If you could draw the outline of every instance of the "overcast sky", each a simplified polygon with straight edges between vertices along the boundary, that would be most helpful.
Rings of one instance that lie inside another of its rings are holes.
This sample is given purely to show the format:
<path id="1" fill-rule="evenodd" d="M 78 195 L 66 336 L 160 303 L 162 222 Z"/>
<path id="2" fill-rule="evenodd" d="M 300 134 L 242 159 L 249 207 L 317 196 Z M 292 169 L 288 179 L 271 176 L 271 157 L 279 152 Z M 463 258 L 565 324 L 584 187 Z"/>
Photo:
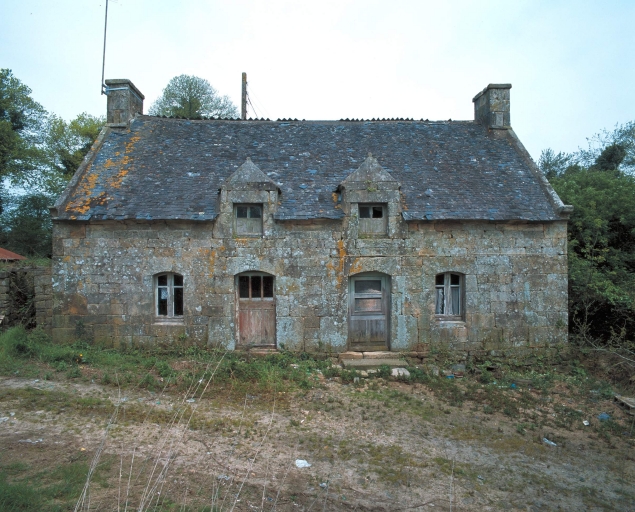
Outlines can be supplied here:
<path id="1" fill-rule="evenodd" d="M 544 1 L 374 0 L 109 0 L 105 78 L 128 78 L 146 95 L 146 110 L 173 76 L 186 73 L 203 77 L 239 106 L 241 73 L 247 72 L 251 97 L 259 117 L 311 119 L 370 118 L 398 117 L 436 120 L 473 119 L 472 97 L 489 83 L 511 83 L 511 121 L 515 130 L 535 160 L 546 147 L 570 152 L 586 144 L 585 137 L 635 118 L 635 1 L 548 0 Z M 94 115 L 105 114 L 105 97 L 100 95 L 105 0 L 0 0 L 0 67 L 7 67 L 33 90 L 33 97 L 50 111 L 69 120 L 84 111 Z"/>

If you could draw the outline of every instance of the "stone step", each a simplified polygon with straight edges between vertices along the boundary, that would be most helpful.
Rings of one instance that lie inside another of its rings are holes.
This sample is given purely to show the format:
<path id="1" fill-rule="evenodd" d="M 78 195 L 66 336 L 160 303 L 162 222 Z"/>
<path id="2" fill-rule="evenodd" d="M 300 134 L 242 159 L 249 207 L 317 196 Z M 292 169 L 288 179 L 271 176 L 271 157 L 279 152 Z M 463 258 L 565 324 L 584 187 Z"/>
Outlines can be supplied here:
<path id="1" fill-rule="evenodd" d="M 399 359 L 394 358 L 376 359 L 343 359 L 341 362 L 344 368 L 349 369 L 361 370 L 376 369 L 383 365 L 386 365 L 392 368 L 399 367 L 406 367 L 407 365 L 406 361 Z"/>

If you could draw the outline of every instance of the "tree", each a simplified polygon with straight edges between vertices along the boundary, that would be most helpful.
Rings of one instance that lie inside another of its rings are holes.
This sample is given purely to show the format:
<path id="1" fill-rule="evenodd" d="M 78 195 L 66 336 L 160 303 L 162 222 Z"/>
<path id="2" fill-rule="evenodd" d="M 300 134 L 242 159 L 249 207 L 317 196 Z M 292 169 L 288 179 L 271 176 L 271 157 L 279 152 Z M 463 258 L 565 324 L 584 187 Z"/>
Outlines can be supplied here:
<path id="1" fill-rule="evenodd" d="M 635 338 L 635 175 L 625 171 L 625 162 L 633 148 L 627 136 L 620 139 L 608 138 L 605 148 L 595 148 L 593 160 L 590 151 L 581 151 L 577 154 L 566 155 L 548 150 L 543 152 L 540 162 L 543 172 L 549 173 L 552 185 L 563 201 L 575 207 L 569 223 L 569 297 L 571 326 L 581 334 L 606 341 L 618 331 L 631 339 Z"/>
<path id="2" fill-rule="evenodd" d="M 55 115 L 51 115 L 49 119 L 45 139 L 46 148 L 49 161 L 49 173 L 43 177 L 45 188 L 53 193 L 58 193 L 75 172 L 90 149 L 106 122 L 105 117 L 101 116 L 93 116 L 86 113 L 82 113 L 68 123 Z"/>
<path id="3" fill-rule="evenodd" d="M 31 194 L 11 197 L 6 199 L 8 207 L 0 217 L 0 246 L 25 256 L 33 256 L 48 257 L 51 253 L 52 228 L 50 215 L 48 207 L 52 202 L 52 197 L 42 193 Z"/>
<path id="4" fill-rule="evenodd" d="M 10 69 L 0 69 L 0 188 L 4 179 L 8 178 L 13 182 L 32 181 L 44 164 L 45 156 L 42 145 L 43 128 L 47 114 L 43 107 L 31 98 L 31 89 L 13 76 Z M 0 203 L 0 213 L 2 210 L 2 203 Z"/>
<path id="5" fill-rule="evenodd" d="M 227 96 L 220 96 L 207 80 L 192 75 L 181 75 L 171 79 L 159 98 L 151 106 L 148 112 L 152 115 L 194 119 L 206 117 L 237 118 L 239 114 L 237 108 Z"/>

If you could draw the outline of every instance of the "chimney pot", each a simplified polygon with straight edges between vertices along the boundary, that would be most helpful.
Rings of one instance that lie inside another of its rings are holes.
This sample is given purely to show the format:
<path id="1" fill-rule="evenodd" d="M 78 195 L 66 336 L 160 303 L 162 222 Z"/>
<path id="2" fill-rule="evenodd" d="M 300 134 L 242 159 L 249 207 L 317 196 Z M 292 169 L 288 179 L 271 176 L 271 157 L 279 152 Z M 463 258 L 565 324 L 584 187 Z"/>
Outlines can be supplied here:
<path id="1" fill-rule="evenodd" d="M 107 124 L 112 127 L 128 127 L 131 119 L 138 113 L 143 114 L 143 101 L 145 97 L 135 86 L 129 79 L 112 79 L 105 81 L 106 85 L 107 105 Z"/>
<path id="2" fill-rule="evenodd" d="M 473 98 L 475 121 L 485 125 L 493 129 L 507 129 L 511 126 L 510 117 L 510 94 L 511 84 L 490 84 Z"/>

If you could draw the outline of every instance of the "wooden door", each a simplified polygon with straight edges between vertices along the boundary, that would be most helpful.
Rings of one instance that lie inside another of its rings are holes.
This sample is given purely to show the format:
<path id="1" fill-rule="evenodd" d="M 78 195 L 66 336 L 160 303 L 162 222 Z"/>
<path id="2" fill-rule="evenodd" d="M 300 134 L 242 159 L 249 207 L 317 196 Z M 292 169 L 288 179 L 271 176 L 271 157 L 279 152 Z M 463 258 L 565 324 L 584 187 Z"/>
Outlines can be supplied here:
<path id="1" fill-rule="evenodd" d="M 274 291 L 274 276 L 257 273 L 250 273 L 237 276 L 237 312 L 239 344 L 243 346 L 259 346 L 276 347 L 275 329 L 276 321 L 276 315 Z"/>
<path id="2" fill-rule="evenodd" d="M 349 349 L 355 351 L 379 351 L 388 350 L 389 317 L 389 300 L 388 277 L 383 275 L 366 275 L 351 277 L 349 291 Z"/>

